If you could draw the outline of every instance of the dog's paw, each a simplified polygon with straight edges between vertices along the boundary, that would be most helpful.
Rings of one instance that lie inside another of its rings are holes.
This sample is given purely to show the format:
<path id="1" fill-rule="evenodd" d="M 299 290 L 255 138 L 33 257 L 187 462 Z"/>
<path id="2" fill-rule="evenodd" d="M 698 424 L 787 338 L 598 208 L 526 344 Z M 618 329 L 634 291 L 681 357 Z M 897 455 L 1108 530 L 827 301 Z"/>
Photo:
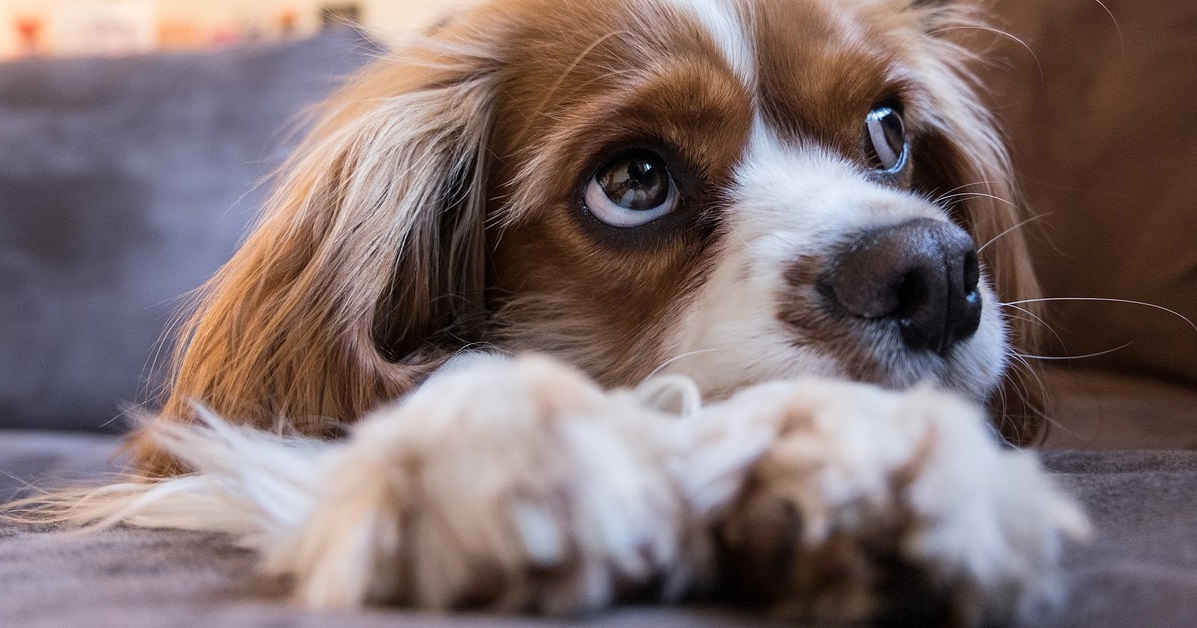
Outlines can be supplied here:
<path id="1" fill-rule="evenodd" d="M 1085 516 L 1058 490 L 1029 453 L 1002 449 L 993 439 L 978 408 L 928 388 L 895 394 L 864 385 L 814 381 L 763 385 L 742 392 L 702 419 L 714 431 L 736 420 L 766 431 L 773 440 L 751 467 L 740 494 L 716 525 L 724 582 L 745 601 L 769 604 L 781 616 L 837 622 L 883 619 L 911 625 L 966 625 L 1007 621 L 1052 598 L 1058 587 L 1055 577 L 1062 539 L 1087 534 Z"/>
<path id="2" fill-rule="evenodd" d="M 350 606 L 370 602 L 400 604 L 435 609 L 464 607 L 565 614 L 600 607 L 629 592 L 684 581 L 685 508 L 655 448 L 663 419 L 623 396 L 606 394 L 577 372 L 544 358 L 528 357 L 515 360 L 488 358 L 433 378 L 402 404 L 376 412 L 356 427 L 348 444 L 329 457 L 321 471 L 330 480 L 314 507 L 268 555 L 268 568 L 293 580 L 299 600 L 313 607 Z"/>

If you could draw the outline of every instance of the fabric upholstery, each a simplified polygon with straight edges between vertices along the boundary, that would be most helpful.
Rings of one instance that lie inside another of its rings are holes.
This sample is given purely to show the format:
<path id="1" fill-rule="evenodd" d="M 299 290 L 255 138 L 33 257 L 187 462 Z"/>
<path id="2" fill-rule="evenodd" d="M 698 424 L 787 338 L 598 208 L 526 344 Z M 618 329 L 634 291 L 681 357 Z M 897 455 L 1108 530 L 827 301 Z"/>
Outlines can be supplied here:
<path id="1" fill-rule="evenodd" d="M 1013 36 L 998 38 L 982 81 L 990 85 L 996 112 L 1008 128 L 1014 162 L 1031 208 L 1045 217 L 1029 227 L 1037 266 L 1048 297 L 1130 299 L 1171 309 L 1197 322 L 1197 100 L 1197 3 L 1183 0 L 993 0 L 993 23 Z M 1124 347 L 1107 354 L 1078 361 L 1079 365 L 1131 372 L 1197 386 L 1197 331 L 1175 316 L 1146 306 L 1074 301 L 1051 304 L 1051 320 L 1056 355 L 1082 356 Z"/>
<path id="2" fill-rule="evenodd" d="M 1062 369 L 1057 368 L 1040 374 L 1045 386 L 1051 392 L 1048 413 L 1051 421 L 1044 447 L 1061 449 L 1180 449 L 1197 450 L 1197 388 L 1138 376 L 1116 375 L 1106 371 Z"/>
<path id="3" fill-rule="evenodd" d="M 155 368 L 162 366 L 170 347 L 154 347 L 182 303 L 180 296 L 198 287 L 230 255 L 263 198 L 257 183 L 278 164 L 290 143 L 286 131 L 305 107 L 327 94 L 345 74 L 361 64 L 369 54 L 353 33 L 342 32 L 312 40 L 202 54 L 157 55 L 120 59 L 41 59 L 0 65 L 0 427 L 102 428 L 128 404 L 148 398 Z"/>

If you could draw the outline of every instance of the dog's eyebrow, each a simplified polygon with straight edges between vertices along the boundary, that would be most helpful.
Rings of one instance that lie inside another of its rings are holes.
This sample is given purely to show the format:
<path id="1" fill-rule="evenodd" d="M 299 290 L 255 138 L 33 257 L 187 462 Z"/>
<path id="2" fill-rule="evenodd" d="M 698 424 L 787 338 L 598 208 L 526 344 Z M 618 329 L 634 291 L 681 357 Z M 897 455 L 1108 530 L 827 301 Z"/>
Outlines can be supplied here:
<path id="1" fill-rule="evenodd" d="M 743 13 L 751 10 L 751 4 L 743 3 L 734 7 L 721 0 L 668 0 L 669 3 L 680 9 L 696 21 L 698 26 L 705 30 L 713 46 L 719 50 L 729 67 L 747 88 L 754 89 L 758 72 L 757 63 L 757 52 L 754 38 L 750 31 L 751 16 Z"/>
<path id="2" fill-rule="evenodd" d="M 570 124 L 555 125 L 564 140 L 562 146 L 591 146 L 615 143 L 659 142 L 666 145 L 692 160 L 701 160 L 701 155 L 738 149 L 747 138 L 753 113 L 753 96 L 725 66 L 703 59 L 681 58 L 659 61 L 650 68 L 622 74 L 615 85 L 598 89 L 583 102 L 565 103 L 566 110 L 585 114 L 570 117 Z M 723 149 L 717 150 L 711 139 L 716 137 Z"/>

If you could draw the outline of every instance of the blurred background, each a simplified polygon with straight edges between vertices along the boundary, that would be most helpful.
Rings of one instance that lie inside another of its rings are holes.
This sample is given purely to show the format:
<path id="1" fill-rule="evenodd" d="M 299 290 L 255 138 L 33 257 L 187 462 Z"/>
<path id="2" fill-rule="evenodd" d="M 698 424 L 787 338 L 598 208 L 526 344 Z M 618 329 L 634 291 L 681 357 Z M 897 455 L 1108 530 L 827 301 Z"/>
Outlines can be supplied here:
<path id="1" fill-rule="evenodd" d="M 310 35 L 331 24 L 352 21 L 383 31 L 400 31 L 423 25 L 452 3 L 441 0 L 261 0 L 250 2 L 239 0 L 0 0 L 0 60 L 39 55 L 57 56 L 118 55 L 162 49 L 199 49 L 225 46 L 248 41 L 269 41 Z"/>

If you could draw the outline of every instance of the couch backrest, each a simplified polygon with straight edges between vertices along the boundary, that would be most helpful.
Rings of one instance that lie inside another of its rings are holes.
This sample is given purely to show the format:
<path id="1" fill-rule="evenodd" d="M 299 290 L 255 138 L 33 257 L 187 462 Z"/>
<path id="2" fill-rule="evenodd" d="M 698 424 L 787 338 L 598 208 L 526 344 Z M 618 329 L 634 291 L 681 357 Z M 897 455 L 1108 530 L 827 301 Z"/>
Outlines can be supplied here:
<path id="1" fill-rule="evenodd" d="M 153 381 L 155 363 L 164 364 L 170 348 L 156 345 L 182 302 L 180 296 L 198 287 L 231 254 L 265 193 L 257 184 L 280 162 L 303 109 L 324 96 L 368 57 L 367 45 L 347 30 L 299 42 L 245 47 L 204 54 L 168 54 L 116 59 L 39 59 L 0 65 L 0 427 L 101 428 L 132 402 L 145 399 Z"/>
<path id="2" fill-rule="evenodd" d="M 1048 297 L 1129 299 L 1171 309 L 1197 323 L 1197 34 L 1197 1 L 1174 0 L 994 0 L 994 23 L 1019 39 L 1003 38 L 985 78 L 991 83 L 997 110 L 1008 126 L 1015 163 L 1031 208 L 1044 216 L 1033 240 L 1036 260 Z M 1076 301 L 1055 303 L 1051 308 L 1056 355 L 1081 356 L 1129 346 L 1105 355 L 1072 362 L 1076 365 L 1143 374 L 1197 386 L 1197 332 L 1180 318 L 1146 306 Z"/>

